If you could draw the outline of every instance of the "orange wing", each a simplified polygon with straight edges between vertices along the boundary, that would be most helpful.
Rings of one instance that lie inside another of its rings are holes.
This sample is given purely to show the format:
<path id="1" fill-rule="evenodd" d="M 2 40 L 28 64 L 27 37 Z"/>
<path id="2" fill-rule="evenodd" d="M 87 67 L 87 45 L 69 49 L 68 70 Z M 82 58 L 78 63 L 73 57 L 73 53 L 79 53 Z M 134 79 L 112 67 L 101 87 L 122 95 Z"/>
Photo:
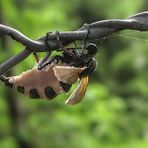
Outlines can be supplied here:
<path id="1" fill-rule="evenodd" d="M 85 94 L 88 84 L 88 76 L 83 78 L 82 78 L 78 86 L 66 101 L 65 103 L 68 104 L 72 105 L 77 104 L 82 100 Z"/>

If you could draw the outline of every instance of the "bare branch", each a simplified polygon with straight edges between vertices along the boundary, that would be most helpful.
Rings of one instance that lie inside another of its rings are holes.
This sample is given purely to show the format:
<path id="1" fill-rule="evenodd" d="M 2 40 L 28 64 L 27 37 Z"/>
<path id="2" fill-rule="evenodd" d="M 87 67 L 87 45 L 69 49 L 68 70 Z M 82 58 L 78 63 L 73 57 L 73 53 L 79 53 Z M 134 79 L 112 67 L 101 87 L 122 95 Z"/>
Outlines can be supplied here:
<path id="1" fill-rule="evenodd" d="M 17 30 L 7 26 L 0 24 L 0 34 L 4 34 L 10 36 L 10 37 L 18 42 L 19 42 L 29 49 L 31 50 L 35 49 L 33 50 L 37 49 L 41 50 L 45 48 L 45 47 L 44 43 L 38 42 L 39 41 L 34 41 L 30 39 L 23 34 Z"/>
<path id="2" fill-rule="evenodd" d="M 13 57 L 12 57 L 0 65 L 0 75 L 1 75 L 5 72 L 13 67 L 22 61 L 29 56 L 32 52 L 30 50 L 24 49 L 24 50 L 20 52 L 20 53 Z"/>
<path id="3" fill-rule="evenodd" d="M 81 28 L 76 31 L 62 32 L 59 33 L 59 36 L 64 46 L 76 40 L 85 40 L 83 39 L 89 40 L 100 39 L 108 36 L 115 32 L 127 29 L 142 31 L 148 31 L 148 11 L 147 11 L 132 16 L 126 19 L 112 19 L 99 21 L 89 24 L 84 24 Z M 14 29 L 0 24 L 0 33 L 8 35 L 18 42 L 22 44 L 27 48 L 22 51 L 22 52 L 15 56 L 10 59 L 4 63 L 0 65 L 0 75 L 2 74 L 26 58 L 32 51 L 37 52 L 46 52 L 50 50 L 55 50 L 61 47 L 60 46 L 59 40 L 57 40 L 57 34 L 55 33 L 50 33 L 47 40 L 46 36 L 41 37 L 39 40 L 35 41 L 32 40 L 25 36 L 25 35 Z M 48 49 L 47 51 L 47 46 L 45 42 L 45 39 L 48 43 Z"/>

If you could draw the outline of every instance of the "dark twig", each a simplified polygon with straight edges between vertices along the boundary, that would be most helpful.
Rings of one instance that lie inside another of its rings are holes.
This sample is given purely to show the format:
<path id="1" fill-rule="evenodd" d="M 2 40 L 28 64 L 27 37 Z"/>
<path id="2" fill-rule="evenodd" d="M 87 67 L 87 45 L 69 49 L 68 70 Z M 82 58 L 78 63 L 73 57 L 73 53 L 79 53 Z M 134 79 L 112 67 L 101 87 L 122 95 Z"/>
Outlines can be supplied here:
<path id="1" fill-rule="evenodd" d="M 20 53 L 15 56 L 12 57 L 0 65 L 0 75 L 4 74 L 2 73 L 10 69 L 23 60 L 29 56 L 32 52 L 29 50 L 24 49 L 24 50 L 20 52 Z"/>
<path id="2" fill-rule="evenodd" d="M 148 11 L 147 11 L 132 16 L 126 19 L 112 19 L 100 21 L 89 24 L 85 24 L 79 29 L 77 31 L 61 32 L 59 34 L 60 41 L 63 43 L 61 44 L 65 46 L 68 44 L 75 41 L 76 40 L 83 40 L 87 33 L 87 37 L 86 40 L 89 40 L 100 39 L 108 36 L 115 32 L 127 29 L 142 31 L 148 31 Z M 60 44 L 58 39 L 57 41 L 57 34 L 55 33 L 50 33 L 47 40 L 46 36 L 41 37 L 38 41 L 34 41 L 30 39 L 18 31 L 12 28 L 2 25 L 0 25 L 0 33 L 2 33 L 8 35 L 18 42 L 22 43 L 26 48 L 26 49 L 17 55 L 13 57 L 4 63 L 0 65 L 0 75 L 2 74 L 26 58 L 30 53 L 35 52 L 46 52 L 49 50 L 51 51 L 60 48 Z M 47 47 L 46 43 L 48 43 L 48 49 L 47 51 Z M 88 31 L 88 26 L 89 28 L 89 34 Z"/>
<path id="3" fill-rule="evenodd" d="M 32 50 L 41 50 L 45 48 L 45 47 L 44 43 L 42 43 L 38 41 L 34 41 L 30 39 L 23 34 L 17 30 L 7 26 L 0 24 L 0 34 L 4 34 L 10 36 L 10 37 L 18 42 L 19 42 L 29 49 Z"/>

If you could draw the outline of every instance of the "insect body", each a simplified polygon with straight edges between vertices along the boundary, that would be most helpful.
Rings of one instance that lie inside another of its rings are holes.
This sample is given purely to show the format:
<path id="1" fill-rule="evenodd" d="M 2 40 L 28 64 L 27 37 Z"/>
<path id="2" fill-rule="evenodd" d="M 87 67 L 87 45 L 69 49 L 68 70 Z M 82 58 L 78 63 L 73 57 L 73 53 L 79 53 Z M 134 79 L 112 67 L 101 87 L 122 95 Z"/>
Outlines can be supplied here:
<path id="1" fill-rule="evenodd" d="M 76 80 L 80 79 L 80 82 L 78 86 L 66 101 L 67 104 L 76 104 L 80 102 L 83 98 L 85 94 L 88 84 L 88 76 L 94 71 L 96 66 L 96 62 L 94 58 L 93 58 L 97 52 L 97 48 L 95 44 L 91 43 L 88 43 L 86 47 L 86 53 L 81 52 L 80 54 L 77 49 L 63 49 L 63 55 L 61 56 L 55 56 L 47 61 L 41 64 L 40 63 L 38 68 L 41 69 L 47 65 L 55 62 L 56 63 L 61 63 L 66 65 L 64 66 L 56 66 L 54 69 L 55 76 L 56 76 L 58 80 L 63 82 L 67 84 L 72 84 L 77 81 Z M 75 69 L 77 69 L 78 68 L 83 68 L 83 71 L 78 75 L 75 74 Z M 74 72 L 71 72 L 72 71 Z M 76 81 L 73 81 L 74 80 Z"/>
<path id="2" fill-rule="evenodd" d="M 56 66 L 55 64 L 50 64 L 45 68 L 41 70 L 38 70 L 37 67 L 34 67 L 34 68 L 23 73 L 17 76 L 9 77 L 1 76 L 0 78 L 5 84 L 6 85 L 17 90 L 18 91 L 35 99 L 36 98 L 45 98 L 52 99 L 62 92 L 67 92 L 70 90 L 71 86 L 71 84 L 68 84 L 58 80 L 55 75 L 53 69 L 57 67 Z M 78 75 L 84 70 L 81 68 L 75 68 L 74 71 L 78 78 Z M 74 83 L 75 81 L 71 82 Z"/>
<path id="3" fill-rule="evenodd" d="M 79 53 L 75 48 L 67 49 L 63 49 L 63 55 L 59 56 L 60 55 L 57 55 L 53 57 L 48 60 L 47 59 L 42 62 L 39 64 L 32 69 L 25 72 L 17 76 L 8 77 L 2 76 L 0 76 L 0 80 L 4 82 L 4 84 L 15 89 L 20 92 L 31 97 L 32 98 L 45 98 L 52 99 L 54 98 L 58 95 L 63 92 L 68 92 L 73 84 L 80 78 L 80 82 L 78 86 L 66 101 L 67 104 L 76 104 L 80 102 L 83 98 L 85 94 L 87 88 L 88 82 L 88 77 L 94 70 L 96 66 L 96 62 L 94 58 L 93 58 L 97 51 L 96 45 L 91 43 L 90 42 L 86 48 L 87 52 L 88 53 Z"/>

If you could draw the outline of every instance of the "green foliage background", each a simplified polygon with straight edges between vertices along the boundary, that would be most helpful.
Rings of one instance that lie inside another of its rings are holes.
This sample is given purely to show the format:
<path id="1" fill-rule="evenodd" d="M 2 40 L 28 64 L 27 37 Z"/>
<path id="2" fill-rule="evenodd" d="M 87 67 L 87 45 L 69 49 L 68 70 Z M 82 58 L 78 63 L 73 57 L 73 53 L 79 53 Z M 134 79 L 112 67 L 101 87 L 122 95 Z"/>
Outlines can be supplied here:
<path id="1" fill-rule="evenodd" d="M 98 62 L 97 69 L 91 78 L 85 98 L 81 103 L 75 106 L 68 106 L 63 103 L 68 95 L 61 95 L 52 101 L 36 100 L 32 100 L 20 94 L 12 92 L 0 83 L 0 148 L 17 148 L 21 147 L 50 148 L 101 148 L 148 148 L 148 59 L 148 32 L 124 31 L 101 41 L 98 45 L 101 51 L 96 57 Z M 116 18 L 125 18 L 136 13 L 148 10 L 148 0 L 123 0 L 125 1 L 113 0 L 108 1 L 102 0 L 28 0 L 1 0 L 0 2 L 4 23 L 19 30 L 32 39 L 36 39 L 48 32 L 57 30 L 62 31 L 75 30 L 80 27 L 83 23 L 89 23 L 103 19 Z M 8 40 L 9 44 L 9 49 L 0 49 L 0 62 L 1 62 L 14 55 L 24 48 L 13 40 Z M 32 67 L 36 63 L 31 55 L 30 57 L 15 67 L 11 73 L 18 74 Z M 7 96 L 10 94 L 14 99 L 14 110 L 16 110 L 15 116 L 10 108 L 12 103 Z"/>

